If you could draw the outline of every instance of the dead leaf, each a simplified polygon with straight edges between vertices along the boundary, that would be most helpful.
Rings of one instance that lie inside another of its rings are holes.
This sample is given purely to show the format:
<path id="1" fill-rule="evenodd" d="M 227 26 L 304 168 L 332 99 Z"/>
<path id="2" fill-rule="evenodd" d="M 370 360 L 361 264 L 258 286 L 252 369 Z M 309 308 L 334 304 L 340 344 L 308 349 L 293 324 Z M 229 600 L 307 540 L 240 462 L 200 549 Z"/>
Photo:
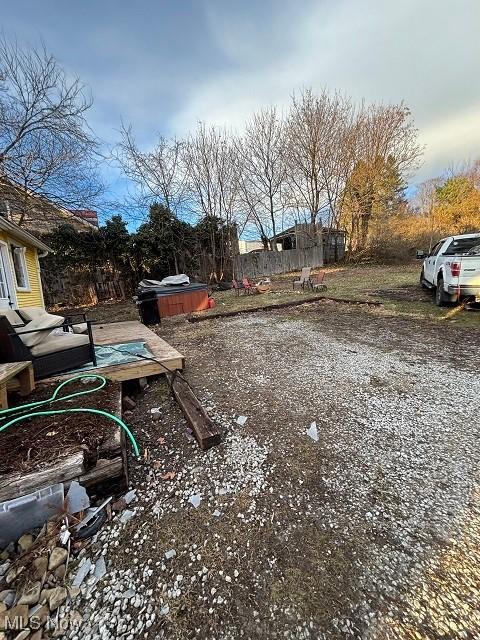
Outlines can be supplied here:
<path id="1" fill-rule="evenodd" d="M 162 480 L 172 480 L 175 478 L 176 474 L 175 472 L 171 471 L 168 472 L 160 476 Z"/>
<path id="2" fill-rule="evenodd" d="M 166 439 L 162 437 L 160 437 L 159 439 L 158 437 L 158 441 L 157 439 L 158 444 L 163 445 L 166 443 Z"/>
<path id="3" fill-rule="evenodd" d="M 54 431 L 50 431 L 46 433 L 46 437 L 47 436 L 51 437 L 57 435 L 58 432 Z"/>
<path id="4" fill-rule="evenodd" d="M 155 470 L 157 470 L 161 468 L 163 464 L 161 461 L 154 461 L 152 465 Z"/>

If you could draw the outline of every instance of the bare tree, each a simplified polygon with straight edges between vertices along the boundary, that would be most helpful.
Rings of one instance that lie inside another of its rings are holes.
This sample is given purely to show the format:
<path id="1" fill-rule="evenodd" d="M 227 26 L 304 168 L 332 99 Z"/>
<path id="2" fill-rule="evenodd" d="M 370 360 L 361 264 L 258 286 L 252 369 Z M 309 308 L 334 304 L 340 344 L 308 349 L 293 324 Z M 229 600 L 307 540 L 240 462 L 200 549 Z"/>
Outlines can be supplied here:
<path id="1" fill-rule="evenodd" d="M 279 217 L 283 215 L 286 207 L 285 197 L 287 170 L 285 159 L 285 125 L 283 119 L 279 116 L 275 107 L 264 109 L 253 115 L 252 119 L 247 123 L 243 137 L 237 141 L 238 156 L 241 167 L 241 187 L 242 201 L 251 221 L 258 229 L 264 242 L 268 232 L 271 236 L 271 250 L 278 250 L 276 241 Z"/>
<path id="2" fill-rule="evenodd" d="M 286 154 L 288 165 L 288 179 L 291 189 L 291 198 L 298 213 L 296 217 L 307 216 L 311 226 L 312 239 L 318 239 L 317 224 L 327 223 L 327 243 L 332 228 L 338 228 L 340 224 L 340 213 L 345 185 L 352 166 L 354 152 L 354 108 L 349 100 L 337 93 L 329 94 L 325 89 L 318 97 L 309 89 L 301 93 L 299 97 L 293 96 L 291 109 L 288 119 L 288 149 Z"/>
<path id="3" fill-rule="evenodd" d="M 176 216 L 184 209 L 187 197 L 187 177 L 184 169 L 183 158 L 183 149 L 185 143 L 174 138 L 169 140 L 160 135 L 153 149 L 149 151 L 142 151 L 138 146 L 131 127 L 122 125 L 121 132 L 121 140 L 114 151 L 114 157 L 125 174 L 137 187 L 135 197 L 137 205 L 143 207 L 154 202 L 160 202 Z"/>
<path id="4" fill-rule="evenodd" d="M 237 211 L 238 189 L 238 163 L 236 157 L 236 149 L 231 136 L 224 130 L 214 127 L 208 127 L 203 123 L 199 123 L 196 132 L 190 136 L 185 147 L 184 160 L 193 212 L 207 225 L 210 237 L 210 251 L 213 265 L 212 278 L 221 279 L 227 262 L 230 261 L 236 248 L 232 246 L 231 234 Z M 220 233 L 220 254 L 217 255 L 217 233 Z M 225 232 L 229 234 L 228 238 L 222 237 Z"/>
<path id="5" fill-rule="evenodd" d="M 21 201 L 22 209 L 17 221 L 23 223 L 32 212 L 41 217 L 47 215 L 50 209 L 50 201 L 68 208 L 89 206 L 102 190 L 96 169 L 96 157 L 98 145 L 86 123 L 85 115 L 93 102 L 78 78 L 70 79 L 52 56 L 48 54 L 44 47 L 36 50 L 23 50 L 15 43 L 8 43 L 4 38 L 0 40 L 0 188 L 6 197 Z"/>

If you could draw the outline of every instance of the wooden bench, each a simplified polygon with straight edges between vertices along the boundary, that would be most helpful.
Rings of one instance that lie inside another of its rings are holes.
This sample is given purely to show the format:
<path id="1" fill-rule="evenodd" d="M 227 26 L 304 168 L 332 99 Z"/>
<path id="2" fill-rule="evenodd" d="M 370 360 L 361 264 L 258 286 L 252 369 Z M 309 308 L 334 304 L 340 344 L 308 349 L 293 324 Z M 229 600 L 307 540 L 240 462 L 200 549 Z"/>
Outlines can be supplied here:
<path id="1" fill-rule="evenodd" d="M 21 396 L 25 396 L 32 392 L 35 388 L 34 375 L 32 364 L 30 361 L 22 361 L 24 362 L 0 363 L 0 409 L 4 409 L 8 408 L 8 400 L 7 391 L 17 391 Z"/>

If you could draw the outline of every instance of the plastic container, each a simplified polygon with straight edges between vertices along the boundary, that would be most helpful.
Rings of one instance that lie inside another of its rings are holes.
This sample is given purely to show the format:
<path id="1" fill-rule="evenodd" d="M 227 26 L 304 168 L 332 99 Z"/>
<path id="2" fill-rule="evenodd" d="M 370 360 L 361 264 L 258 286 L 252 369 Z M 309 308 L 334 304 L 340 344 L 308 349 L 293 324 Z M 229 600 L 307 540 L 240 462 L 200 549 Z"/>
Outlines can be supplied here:
<path id="1" fill-rule="evenodd" d="M 64 485 L 60 483 L 21 497 L 0 503 L 0 548 L 7 546 L 11 541 L 15 541 L 24 533 L 36 527 L 41 526 L 51 518 L 61 513 L 64 501 Z"/>

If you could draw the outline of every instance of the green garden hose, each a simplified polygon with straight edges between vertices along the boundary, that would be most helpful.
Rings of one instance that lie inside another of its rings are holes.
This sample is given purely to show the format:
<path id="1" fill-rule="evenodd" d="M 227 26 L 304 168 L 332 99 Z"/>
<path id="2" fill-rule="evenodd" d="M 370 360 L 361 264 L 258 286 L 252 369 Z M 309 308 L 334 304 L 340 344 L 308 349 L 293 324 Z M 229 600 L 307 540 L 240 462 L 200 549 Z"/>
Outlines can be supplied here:
<path id="1" fill-rule="evenodd" d="M 49 403 L 65 400 L 92 393 L 99 390 L 105 386 L 107 381 L 104 377 L 94 374 L 82 374 L 70 378 L 57 386 L 53 394 L 49 399 L 28 404 L 0 411 L 0 419 L 8 414 L 42 406 Z M 91 413 L 103 416 L 115 422 L 124 430 L 131 442 L 136 458 L 140 457 L 139 447 L 132 433 L 126 424 L 118 417 L 108 412 L 96 409 L 84 408 L 72 408 L 66 409 L 40 411 L 36 411 L 28 413 L 15 417 L 0 427 L 0 433 L 9 427 L 26 419 L 44 415 L 56 415 L 70 413 Z M 66 385 L 77 380 L 82 378 L 86 378 L 90 379 L 95 378 L 101 381 L 100 385 L 92 389 L 88 389 L 65 396 L 58 397 L 59 391 Z"/>

